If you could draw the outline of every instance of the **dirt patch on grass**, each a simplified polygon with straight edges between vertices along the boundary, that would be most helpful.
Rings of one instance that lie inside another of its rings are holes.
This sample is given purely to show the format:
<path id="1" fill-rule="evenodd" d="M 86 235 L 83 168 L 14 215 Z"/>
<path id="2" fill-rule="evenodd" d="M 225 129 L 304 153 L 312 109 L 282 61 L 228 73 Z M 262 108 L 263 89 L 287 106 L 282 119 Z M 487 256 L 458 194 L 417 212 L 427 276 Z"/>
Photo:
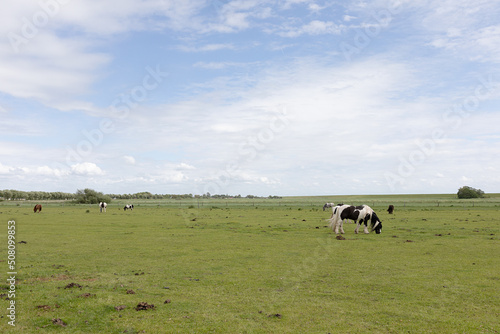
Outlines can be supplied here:
<path id="1" fill-rule="evenodd" d="M 67 280 L 71 279 L 71 277 L 67 275 L 63 274 L 59 275 L 52 275 L 49 277 L 36 277 L 28 279 L 27 278 L 27 282 L 39 282 L 58 281 Z"/>
<path id="2" fill-rule="evenodd" d="M 135 307 L 136 311 L 145 310 L 155 309 L 155 306 L 153 304 L 149 304 L 145 302 L 141 302 Z"/>
<path id="3" fill-rule="evenodd" d="M 83 298 L 87 298 L 96 297 L 96 294 L 85 293 L 83 294 L 78 296 L 78 297 Z"/>
<path id="4" fill-rule="evenodd" d="M 64 327 L 68 326 L 67 325 L 67 323 L 66 323 L 59 318 L 55 319 L 56 318 L 52 319 L 52 324 L 57 325 Z"/>
<path id="5" fill-rule="evenodd" d="M 64 287 L 64 289 L 79 288 L 80 288 L 81 290 L 82 286 L 76 283 L 72 282 L 73 283 L 70 283 Z"/>

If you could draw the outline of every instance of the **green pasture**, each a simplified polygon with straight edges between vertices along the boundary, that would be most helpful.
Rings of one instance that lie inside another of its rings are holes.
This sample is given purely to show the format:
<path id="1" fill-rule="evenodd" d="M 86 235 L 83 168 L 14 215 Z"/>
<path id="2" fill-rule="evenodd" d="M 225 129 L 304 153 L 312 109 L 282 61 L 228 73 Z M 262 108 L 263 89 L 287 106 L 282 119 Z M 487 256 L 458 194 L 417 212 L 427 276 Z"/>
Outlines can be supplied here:
<path id="1" fill-rule="evenodd" d="M 134 211 L 123 211 L 123 202 L 111 202 L 106 213 L 100 214 L 96 205 L 74 205 L 64 202 L 45 202 L 41 213 L 33 213 L 33 202 L 0 202 L 0 238 L 4 256 L 0 260 L 3 275 L 0 322 L 0 332 L 51 333 L 378 333 L 500 333 L 500 198 L 492 197 L 479 201 L 460 201 L 449 195 L 416 196 L 302 197 L 293 198 L 186 201 L 128 201 L 135 205 Z M 354 224 L 345 224 L 345 240 L 338 240 L 326 224 L 332 211 L 321 211 L 325 201 L 371 205 L 383 222 L 382 234 L 354 235 Z M 7 233 L 9 220 L 16 221 L 16 327 L 10 327 L 7 316 L 8 299 Z M 135 310 L 139 302 L 155 306 L 151 309 Z M 392 216 L 386 213 L 388 203 L 397 208 Z"/>

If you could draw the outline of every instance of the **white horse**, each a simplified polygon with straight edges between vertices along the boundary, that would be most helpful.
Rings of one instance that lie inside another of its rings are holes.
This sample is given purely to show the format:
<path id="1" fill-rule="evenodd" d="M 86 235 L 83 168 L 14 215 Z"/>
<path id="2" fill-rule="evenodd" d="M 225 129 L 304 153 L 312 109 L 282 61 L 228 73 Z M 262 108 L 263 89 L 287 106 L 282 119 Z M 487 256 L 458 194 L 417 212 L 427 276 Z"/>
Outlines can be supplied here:
<path id="1" fill-rule="evenodd" d="M 106 212 L 107 203 L 105 202 L 100 202 L 99 204 L 100 212 Z"/>
<path id="2" fill-rule="evenodd" d="M 124 211 L 126 211 L 128 209 L 133 210 L 134 206 L 132 204 L 128 204 L 124 206 Z"/>

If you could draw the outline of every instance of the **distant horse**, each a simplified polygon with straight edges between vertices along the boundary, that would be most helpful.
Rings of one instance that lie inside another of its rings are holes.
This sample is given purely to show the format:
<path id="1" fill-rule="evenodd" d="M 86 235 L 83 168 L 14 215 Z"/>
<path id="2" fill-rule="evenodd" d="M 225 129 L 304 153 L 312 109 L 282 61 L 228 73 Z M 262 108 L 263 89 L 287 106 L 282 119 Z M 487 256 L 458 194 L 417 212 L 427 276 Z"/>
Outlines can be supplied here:
<path id="1" fill-rule="evenodd" d="M 99 204 L 100 212 L 106 212 L 107 203 L 103 202 L 100 202 Z"/>
<path id="2" fill-rule="evenodd" d="M 131 204 L 127 204 L 126 206 L 125 204 L 124 211 L 126 211 L 128 209 L 133 210 L 134 206 Z"/>
<path id="3" fill-rule="evenodd" d="M 388 209 L 387 210 L 389 214 L 392 214 L 394 210 L 394 205 L 389 205 Z"/>
<path id="4" fill-rule="evenodd" d="M 34 211 L 35 213 L 43 211 L 42 210 L 42 205 L 38 204 L 37 203 L 34 207 Z"/>

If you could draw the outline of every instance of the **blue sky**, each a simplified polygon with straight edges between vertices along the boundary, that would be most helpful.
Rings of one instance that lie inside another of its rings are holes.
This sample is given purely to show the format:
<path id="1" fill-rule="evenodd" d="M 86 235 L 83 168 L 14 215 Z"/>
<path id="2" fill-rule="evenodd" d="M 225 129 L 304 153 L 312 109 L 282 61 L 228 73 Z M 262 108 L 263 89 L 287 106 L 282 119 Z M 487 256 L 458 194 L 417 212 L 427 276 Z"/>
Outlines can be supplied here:
<path id="1" fill-rule="evenodd" d="M 187 0 L 101 1 L 55 0 L 24 1 L 3 1 L 0 20 L 0 189 L 76 192 L 77 188 L 90 188 L 107 193 L 133 193 L 143 191 L 158 193 L 293 195 L 431 193 L 454 193 L 464 184 L 490 192 L 500 192 L 500 130 L 500 4 L 496 1 L 418 1 L 214 0 Z"/>

